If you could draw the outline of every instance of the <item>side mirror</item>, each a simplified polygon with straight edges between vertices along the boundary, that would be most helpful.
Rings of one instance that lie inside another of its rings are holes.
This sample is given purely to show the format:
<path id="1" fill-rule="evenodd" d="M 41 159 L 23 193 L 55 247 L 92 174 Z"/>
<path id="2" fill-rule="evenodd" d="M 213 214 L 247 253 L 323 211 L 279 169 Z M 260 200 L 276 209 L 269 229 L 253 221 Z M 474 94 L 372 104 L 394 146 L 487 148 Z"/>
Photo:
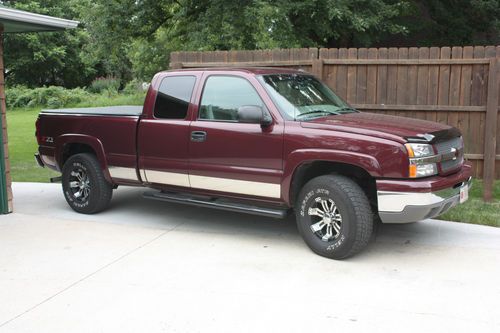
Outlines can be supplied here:
<path id="1" fill-rule="evenodd" d="M 254 105 L 245 105 L 240 107 L 239 106 L 237 113 L 238 117 L 238 121 L 242 123 L 257 123 L 263 126 L 268 126 L 272 123 L 272 119 L 268 113 L 264 111 L 262 107 Z"/>

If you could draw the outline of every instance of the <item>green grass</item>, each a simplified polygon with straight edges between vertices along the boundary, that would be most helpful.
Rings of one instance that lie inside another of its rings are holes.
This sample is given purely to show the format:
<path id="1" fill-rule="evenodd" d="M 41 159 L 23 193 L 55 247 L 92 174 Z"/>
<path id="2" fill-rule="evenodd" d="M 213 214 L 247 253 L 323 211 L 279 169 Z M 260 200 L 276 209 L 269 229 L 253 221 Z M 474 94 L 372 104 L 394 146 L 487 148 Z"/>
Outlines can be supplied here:
<path id="1" fill-rule="evenodd" d="M 472 187 L 469 192 L 469 200 L 463 204 L 455 207 L 446 213 L 440 216 L 439 219 L 453 221 L 462 222 L 500 227 L 500 180 L 494 181 L 493 201 L 489 203 L 485 203 L 482 199 L 483 191 L 483 182 L 480 180 L 474 180 Z"/>
<path id="2" fill-rule="evenodd" d="M 35 122 L 41 108 L 33 108 L 31 109 L 18 109 L 8 110 L 7 115 L 9 133 L 9 152 L 11 164 L 12 180 L 18 182 L 48 182 L 50 178 L 59 174 L 48 169 L 38 167 L 33 156 L 37 149 L 36 139 L 34 134 L 35 130 Z M 482 201 L 482 195 L 483 185 L 482 181 L 475 180 L 469 194 L 469 200 L 465 203 L 455 207 L 445 214 L 439 219 L 500 227 L 500 181 L 496 181 L 494 185 L 494 201 L 490 203 L 486 203 Z M 75 107 L 103 106 L 118 105 L 142 105 L 144 99 L 143 95 L 118 95 L 113 97 L 101 96 L 96 96 L 91 100 L 73 106 Z"/>
<path id="3" fill-rule="evenodd" d="M 11 175 L 13 181 L 22 182 L 48 182 L 50 177 L 55 177 L 57 173 L 46 168 L 40 168 L 35 161 L 34 156 L 38 146 L 35 137 L 35 122 L 41 109 L 20 109 L 16 110 L 11 110 L 7 111 L 8 136 L 9 148 L 9 154 L 11 166 Z"/>
<path id="4" fill-rule="evenodd" d="M 37 108 L 29 108 L 13 109 L 7 110 L 8 138 L 12 180 L 18 182 L 48 182 L 50 178 L 60 175 L 58 173 L 46 168 L 40 168 L 35 161 L 34 156 L 38 147 L 35 136 L 35 122 L 42 107 Z M 110 97 L 102 95 L 97 95 L 87 101 L 71 106 L 72 107 L 89 107 L 100 106 L 123 105 L 143 105 L 144 95 L 139 94 L 137 95 L 118 95 Z"/>

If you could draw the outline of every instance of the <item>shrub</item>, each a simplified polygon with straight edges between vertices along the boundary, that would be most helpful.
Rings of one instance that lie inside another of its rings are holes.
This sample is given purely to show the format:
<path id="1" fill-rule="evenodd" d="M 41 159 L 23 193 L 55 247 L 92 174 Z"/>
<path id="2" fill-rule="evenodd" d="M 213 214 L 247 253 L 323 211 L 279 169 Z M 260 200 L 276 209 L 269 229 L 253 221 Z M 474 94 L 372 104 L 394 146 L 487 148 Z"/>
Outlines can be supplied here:
<path id="1" fill-rule="evenodd" d="M 66 90 L 66 94 L 64 97 L 64 105 L 71 105 L 79 103 L 86 100 L 87 99 L 92 95 L 84 89 L 80 88 L 75 88 L 70 90 Z"/>
<path id="2" fill-rule="evenodd" d="M 134 79 L 126 84 L 125 87 L 122 92 L 125 94 L 130 95 L 131 95 L 144 92 L 143 85 L 142 81 L 140 81 L 136 79 Z"/>
<path id="3" fill-rule="evenodd" d="M 109 94 L 113 94 L 111 93 L 118 92 L 120 85 L 120 80 L 116 78 L 112 77 L 99 77 L 94 80 L 88 88 L 90 92 L 97 93 L 101 93 L 106 92 Z"/>
<path id="4" fill-rule="evenodd" d="M 83 88 L 68 89 L 58 86 L 54 86 L 34 88 L 30 88 L 23 86 L 6 87 L 6 104 L 8 108 L 24 108 L 29 107 L 58 108 L 78 105 L 82 106 L 113 105 L 117 103 L 123 104 L 138 103 L 144 99 L 145 92 L 143 84 L 138 81 L 131 81 L 122 92 L 118 93 L 118 81 L 116 80 L 115 85 L 104 87 L 97 93 L 91 93 Z"/>
<path id="5" fill-rule="evenodd" d="M 79 103 L 81 102 L 90 96 L 88 92 L 81 88 L 67 89 L 57 86 L 35 88 L 31 89 L 23 86 L 7 87 L 6 94 L 6 103 L 8 108 L 23 107 L 34 107 L 39 106 L 53 108 L 57 108 Z"/>
<path id="6" fill-rule="evenodd" d="M 132 81 L 128 82 L 122 92 L 128 95 L 141 94 L 143 94 L 149 89 L 150 83 L 146 82 L 141 81 L 143 80 L 133 79 Z"/>
<path id="7" fill-rule="evenodd" d="M 60 99 L 59 99 L 55 97 L 49 97 L 47 101 L 46 106 L 50 108 L 55 109 L 62 107 L 63 105 Z"/>

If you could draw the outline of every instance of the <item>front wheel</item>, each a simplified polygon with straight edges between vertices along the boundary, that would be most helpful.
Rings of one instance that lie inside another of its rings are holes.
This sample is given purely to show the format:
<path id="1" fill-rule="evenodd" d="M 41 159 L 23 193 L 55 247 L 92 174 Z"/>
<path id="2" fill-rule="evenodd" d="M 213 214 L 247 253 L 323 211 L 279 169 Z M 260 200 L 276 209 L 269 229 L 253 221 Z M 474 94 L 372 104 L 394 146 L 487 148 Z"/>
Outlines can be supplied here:
<path id="1" fill-rule="evenodd" d="M 112 196 L 113 185 L 107 182 L 99 164 L 95 156 L 87 153 L 72 155 L 64 164 L 62 172 L 62 185 L 65 198 L 70 207 L 77 212 L 87 214 L 93 214 L 102 211 L 108 206 Z"/>
<path id="2" fill-rule="evenodd" d="M 353 255 L 365 248 L 369 241 L 373 227 L 373 216 L 368 199 L 363 191 L 356 182 L 344 176 L 336 175 L 325 175 L 310 180 L 302 189 L 299 195 L 295 209 L 298 229 L 307 245 L 317 254 L 333 259 L 342 259 Z"/>

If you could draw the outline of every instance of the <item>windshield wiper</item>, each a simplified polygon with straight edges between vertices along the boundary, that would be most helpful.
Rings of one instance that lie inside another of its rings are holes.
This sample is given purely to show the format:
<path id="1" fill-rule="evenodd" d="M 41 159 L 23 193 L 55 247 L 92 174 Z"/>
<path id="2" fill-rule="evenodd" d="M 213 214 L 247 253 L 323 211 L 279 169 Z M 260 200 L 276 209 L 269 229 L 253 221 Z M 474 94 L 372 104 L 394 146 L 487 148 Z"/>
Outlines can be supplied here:
<path id="1" fill-rule="evenodd" d="M 332 111 L 318 110 L 313 110 L 311 111 L 310 111 L 303 113 L 297 115 L 296 118 L 302 117 L 303 116 L 317 113 L 321 113 L 329 115 L 336 115 L 340 114 L 340 113 Z"/>
<path id="2" fill-rule="evenodd" d="M 359 111 L 351 107 L 344 107 L 339 109 L 336 111 L 342 113 L 344 111 L 352 111 L 348 113 L 354 113 Z"/>

